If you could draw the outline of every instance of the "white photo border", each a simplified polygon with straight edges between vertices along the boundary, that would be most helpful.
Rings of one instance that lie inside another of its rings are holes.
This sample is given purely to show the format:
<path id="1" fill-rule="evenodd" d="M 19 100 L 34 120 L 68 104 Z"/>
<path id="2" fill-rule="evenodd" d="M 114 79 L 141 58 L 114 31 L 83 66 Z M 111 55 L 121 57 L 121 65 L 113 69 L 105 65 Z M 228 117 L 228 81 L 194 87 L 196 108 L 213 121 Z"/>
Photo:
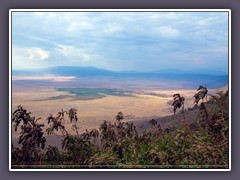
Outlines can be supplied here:
<path id="1" fill-rule="evenodd" d="M 231 114 L 231 10 L 229 9 L 10 9 L 9 12 L 9 171 L 231 171 Z M 228 12 L 228 77 L 229 99 L 229 162 L 228 169 L 146 169 L 142 168 L 136 169 L 132 168 L 130 169 L 125 169 L 121 168 L 117 169 L 90 169 L 92 168 L 84 169 L 70 169 L 72 168 L 64 169 L 26 169 L 13 169 L 12 166 L 11 149 L 12 133 L 12 120 L 11 122 L 12 112 L 12 12 Z"/>

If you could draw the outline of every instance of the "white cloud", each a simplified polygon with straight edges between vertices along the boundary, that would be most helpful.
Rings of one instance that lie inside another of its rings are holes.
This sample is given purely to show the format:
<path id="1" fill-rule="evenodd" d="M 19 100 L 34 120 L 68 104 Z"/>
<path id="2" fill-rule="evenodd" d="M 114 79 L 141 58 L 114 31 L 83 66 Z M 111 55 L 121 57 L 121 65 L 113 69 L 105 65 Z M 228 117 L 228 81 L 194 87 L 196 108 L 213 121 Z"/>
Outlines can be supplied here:
<path id="1" fill-rule="evenodd" d="M 60 44 L 56 46 L 58 47 L 54 49 L 56 50 L 56 51 L 61 53 L 62 54 L 66 57 L 69 56 L 69 46 L 61 45 Z"/>
<path id="2" fill-rule="evenodd" d="M 120 32 L 123 30 L 123 27 L 122 27 L 117 24 L 108 24 L 104 27 L 103 32 L 108 34 L 110 34 L 108 33 L 112 34 Z"/>
<path id="3" fill-rule="evenodd" d="M 58 44 L 56 49 L 55 47 L 55 49 L 58 54 L 60 53 L 60 55 L 64 55 L 66 57 L 70 58 L 82 56 L 83 52 L 84 49 L 75 47 L 76 46 L 66 45 Z"/>
<path id="4" fill-rule="evenodd" d="M 180 36 L 181 35 L 181 31 L 177 29 L 167 26 L 162 26 L 160 27 L 154 28 L 153 30 L 154 34 L 159 35 L 162 37 L 169 38 L 175 38 Z"/>
<path id="5" fill-rule="evenodd" d="M 45 51 L 40 48 L 32 47 L 31 48 L 27 47 L 17 46 L 13 46 L 12 49 L 12 68 L 15 69 L 35 69 L 43 67 L 48 64 L 52 62 L 48 61 L 44 60 L 48 57 L 49 57 L 48 52 Z"/>
<path id="6" fill-rule="evenodd" d="M 43 50 L 44 49 L 34 47 L 33 48 L 29 48 L 28 51 L 28 55 L 29 53 L 28 59 L 31 61 L 43 60 L 49 57 L 49 56 L 48 52 Z"/>
<path id="7" fill-rule="evenodd" d="M 90 62 L 94 56 L 95 59 L 96 58 L 98 58 L 100 56 L 95 53 L 91 52 L 91 49 L 79 48 L 75 46 L 66 45 L 58 44 L 57 47 L 54 52 L 54 56 L 59 57 L 61 60 L 64 56 L 65 58 L 63 59 L 66 59 L 72 62 L 85 63 Z"/>
<path id="8" fill-rule="evenodd" d="M 71 31 L 69 32 L 75 31 L 79 31 L 83 30 L 92 29 L 93 27 L 93 26 L 89 21 L 88 23 L 85 19 L 85 21 L 77 22 L 72 22 L 70 23 L 68 29 L 67 27 L 67 31 Z"/>
<path id="9" fill-rule="evenodd" d="M 83 57 L 83 61 L 81 62 L 87 62 L 91 60 L 91 56 L 89 55 L 84 54 Z"/>
<path id="10" fill-rule="evenodd" d="M 222 21 L 223 20 L 222 17 L 216 16 L 212 16 L 214 17 L 203 18 L 199 19 L 196 23 L 197 23 L 197 25 L 201 26 L 205 26 L 215 24 Z"/>

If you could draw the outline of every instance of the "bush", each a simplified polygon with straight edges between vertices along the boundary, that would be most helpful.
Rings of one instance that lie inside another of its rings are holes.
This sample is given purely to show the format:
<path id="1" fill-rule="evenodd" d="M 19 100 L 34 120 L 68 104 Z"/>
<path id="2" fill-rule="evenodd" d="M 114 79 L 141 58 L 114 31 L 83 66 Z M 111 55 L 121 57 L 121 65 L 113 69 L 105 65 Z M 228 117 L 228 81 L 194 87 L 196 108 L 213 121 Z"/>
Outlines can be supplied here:
<path id="1" fill-rule="evenodd" d="M 38 123 L 21 105 L 13 114 L 13 122 L 15 122 L 15 130 L 22 123 L 22 131 L 19 137 L 19 143 L 21 147 L 12 147 L 12 165 L 19 165 L 40 165 L 42 164 L 47 165 L 61 165 L 64 167 L 68 167 L 79 168 L 161 168 L 228 168 L 229 161 L 228 157 L 229 153 L 229 136 L 228 93 L 219 92 L 215 95 L 211 95 L 211 99 L 205 103 L 201 103 L 195 111 L 199 111 L 199 117 L 195 122 L 190 124 L 183 120 L 178 127 L 172 128 L 162 129 L 159 123 L 154 119 L 148 122 L 152 125 L 152 129 L 139 134 L 136 127 L 132 122 L 122 122 L 123 116 L 122 111 L 117 114 L 115 122 L 109 121 L 104 121 L 100 126 L 98 130 L 87 131 L 81 134 L 69 134 L 61 123 L 61 119 L 64 115 L 64 110 L 63 113 L 55 117 L 48 118 L 48 122 L 50 126 L 47 130 L 47 134 L 52 134 L 59 129 L 62 133 L 62 150 L 58 150 L 58 147 L 49 146 L 45 148 L 45 139 L 44 134 L 41 128 L 43 125 Z M 69 116 L 71 122 L 77 117 L 75 112 L 73 116 Z"/>

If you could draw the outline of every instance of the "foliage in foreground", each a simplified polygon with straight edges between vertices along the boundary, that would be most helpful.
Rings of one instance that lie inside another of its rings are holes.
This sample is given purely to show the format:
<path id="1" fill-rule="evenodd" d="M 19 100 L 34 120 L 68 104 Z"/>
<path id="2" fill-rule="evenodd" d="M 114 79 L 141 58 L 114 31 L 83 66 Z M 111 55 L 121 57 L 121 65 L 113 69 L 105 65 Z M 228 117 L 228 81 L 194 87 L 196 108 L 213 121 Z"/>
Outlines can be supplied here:
<path id="1" fill-rule="evenodd" d="M 13 168 L 69 168 L 228 168 L 229 160 L 229 131 L 228 90 L 226 93 L 220 92 L 215 95 L 211 95 L 211 99 L 206 103 L 201 103 L 198 108 L 199 118 L 193 123 L 189 124 L 186 120 L 182 120 L 177 128 L 162 129 L 159 123 L 154 119 L 148 122 L 152 127 L 151 131 L 145 131 L 140 134 L 132 122 L 122 122 L 123 117 L 123 113 L 119 112 L 115 117 L 116 121 L 105 121 L 100 125 L 99 130 L 95 129 L 79 134 L 76 126 L 76 134 L 69 134 L 61 123 L 65 113 L 62 109 L 55 118 L 51 114 L 47 120 L 50 127 L 46 130 L 47 134 L 52 134 L 59 129 L 62 133 L 62 149 L 52 146 L 45 147 L 45 138 L 41 128 L 43 125 L 36 122 L 34 117 L 30 117 L 30 114 L 21 106 L 13 113 L 15 125 L 15 131 L 22 120 L 23 123 L 21 135 L 19 138 L 19 147 L 12 146 L 12 162 Z M 73 115 L 69 109 L 69 117 L 71 121 L 77 121 L 76 110 Z"/>

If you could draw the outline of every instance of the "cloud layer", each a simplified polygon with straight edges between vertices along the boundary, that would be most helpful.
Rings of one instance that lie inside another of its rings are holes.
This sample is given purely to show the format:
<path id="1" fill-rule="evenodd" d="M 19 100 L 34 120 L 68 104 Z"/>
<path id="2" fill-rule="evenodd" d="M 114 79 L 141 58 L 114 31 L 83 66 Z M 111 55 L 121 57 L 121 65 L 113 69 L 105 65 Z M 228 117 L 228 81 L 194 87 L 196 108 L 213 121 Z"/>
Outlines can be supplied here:
<path id="1" fill-rule="evenodd" d="M 131 70 L 140 71 L 150 71 L 162 69 L 200 69 L 213 68 L 216 70 L 227 71 L 228 67 L 228 12 L 12 12 L 12 48 L 13 56 L 12 61 L 13 69 L 23 69 L 39 68 L 63 65 L 78 66 L 91 66 L 119 71 L 127 71 Z"/>

